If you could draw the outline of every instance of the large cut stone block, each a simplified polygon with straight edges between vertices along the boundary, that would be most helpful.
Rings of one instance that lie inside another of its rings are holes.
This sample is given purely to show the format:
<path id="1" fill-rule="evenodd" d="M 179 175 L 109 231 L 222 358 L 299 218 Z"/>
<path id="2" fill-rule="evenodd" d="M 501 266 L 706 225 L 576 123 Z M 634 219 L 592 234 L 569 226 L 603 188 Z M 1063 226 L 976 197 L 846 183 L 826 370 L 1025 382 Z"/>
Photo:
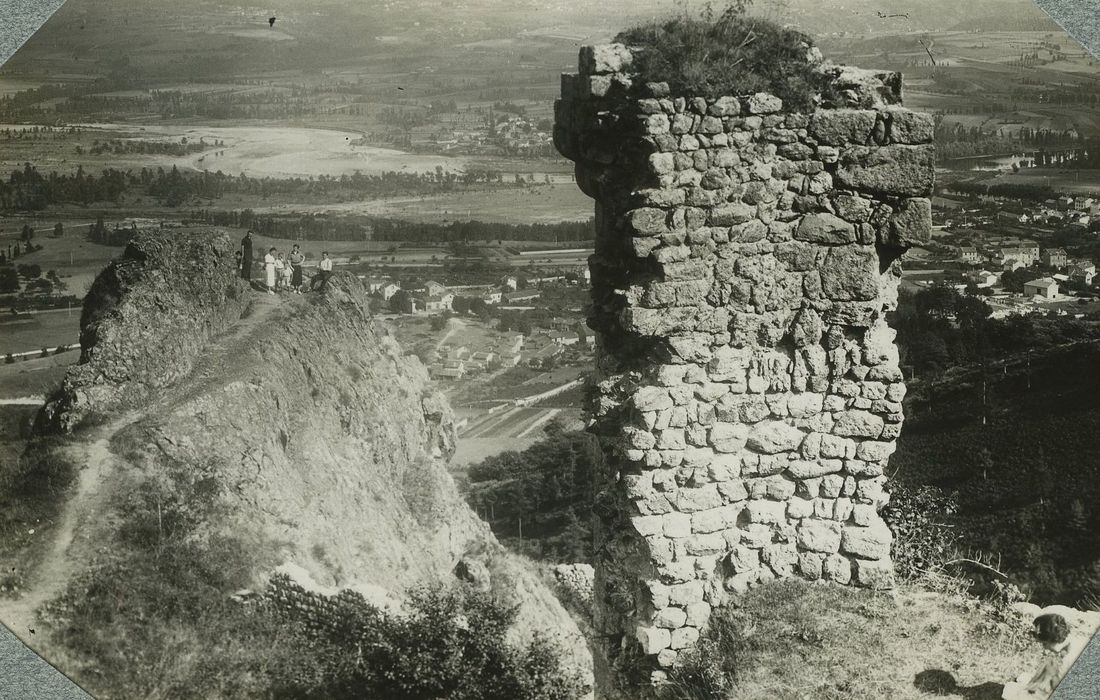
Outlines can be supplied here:
<path id="1" fill-rule="evenodd" d="M 843 150 L 835 177 L 840 186 L 873 194 L 900 197 L 920 197 L 930 195 L 934 182 L 934 148 L 930 145 L 911 146 L 907 145 L 892 145 L 879 147 L 855 146 Z"/>
<path id="2" fill-rule="evenodd" d="M 809 126 L 810 134 L 821 143 L 836 146 L 851 144 L 867 144 L 878 115 L 874 110 L 831 109 L 833 110 L 819 110 L 814 113 Z"/>
<path id="3" fill-rule="evenodd" d="M 840 245 L 856 242 L 855 227 L 850 223 L 834 215 L 826 213 L 807 214 L 801 221 L 795 231 L 794 236 L 796 240 L 829 245 Z"/>
<path id="4" fill-rule="evenodd" d="M 930 199 L 924 198 L 911 198 L 903 201 L 898 211 L 891 222 L 889 228 L 885 230 L 886 234 L 881 242 L 885 244 L 900 248 L 906 248 L 927 244 L 931 239 L 932 216 Z"/>
<path id="5" fill-rule="evenodd" d="M 819 272 L 823 292 L 827 298 L 837 301 L 869 301 L 877 298 L 879 291 L 879 257 L 873 246 L 849 245 L 830 249 L 823 267 Z"/>
<path id="6" fill-rule="evenodd" d="M 865 559 L 885 559 L 889 557 L 893 536 L 886 523 L 880 520 L 870 526 L 865 527 L 855 526 L 848 526 L 843 529 L 841 552 Z"/>

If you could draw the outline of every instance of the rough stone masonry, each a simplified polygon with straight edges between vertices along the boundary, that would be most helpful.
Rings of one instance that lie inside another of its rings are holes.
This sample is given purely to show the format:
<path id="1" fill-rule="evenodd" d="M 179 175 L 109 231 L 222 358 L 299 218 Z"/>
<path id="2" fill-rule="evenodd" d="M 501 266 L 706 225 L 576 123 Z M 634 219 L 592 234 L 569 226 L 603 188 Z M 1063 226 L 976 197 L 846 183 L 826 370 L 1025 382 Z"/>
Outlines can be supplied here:
<path id="1" fill-rule="evenodd" d="M 827 64 L 810 50 L 829 88 L 826 100 L 810 114 L 786 112 L 775 95 L 671 98 L 668 84 L 640 82 L 631 72 L 632 50 L 614 44 L 581 49 L 579 74 L 564 74 L 554 133 L 557 149 L 576 163 L 576 182 L 595 202 L 596 250 L 590 261 L 593 303 L 588 323 L 598 334 L 596 386 L 588 409 L 611 468 L 597 500 L 594 624 L 603 649 L 597 649 L 596 671 L 600 697 L 642 697 L 696 640 L 714 608 L 755 583 L 790 576 L 876 587 L 892 586 L 891 534 L 878 512 L 886 500 L 884 469 L 902 425 L 905 389 L 886 312 L 896 306 L 900 254 L 930 237 L 934 166 L 932 117 L 901 108 L 901 76 Z"/>

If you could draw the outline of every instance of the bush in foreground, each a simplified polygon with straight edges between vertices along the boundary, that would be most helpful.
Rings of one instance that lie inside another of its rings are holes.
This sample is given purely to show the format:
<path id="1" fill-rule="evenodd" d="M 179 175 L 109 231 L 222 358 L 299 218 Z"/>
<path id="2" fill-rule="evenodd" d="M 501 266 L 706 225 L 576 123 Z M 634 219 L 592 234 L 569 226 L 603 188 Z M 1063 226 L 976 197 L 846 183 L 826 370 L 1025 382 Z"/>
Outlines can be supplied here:
<path id="1" fill-rule="evenodd" d="M 385 612 L 351 591 L 329 598 L 299 590 L 296 598 L 305 605 L 281 605 L 274 596 L 249 604 L 233 601 L 233 594 L 251 583 L 253 571 L 271 568 L 273 547 L 245 531 L 227 537 L 211 526 L 227 517 L 221 501 L 217 465 L 210 464 L 126 485 L 115 494 L 121 523 L 111 547 L 103 549 L 96 565 L 79 576 L 62 598 L 46 610 L 56 640 L 77 663 L 74 676 L 99 697 L 356 699 L 563 700 L 584 694 L 578 676 L 562 668 L 555 647 L 542 638 L 522 645 L 506 639 L 517 611 L 502 602 L 458 584 L 453 588 L 431 588 L 412 591 L 402 613 Z"/>

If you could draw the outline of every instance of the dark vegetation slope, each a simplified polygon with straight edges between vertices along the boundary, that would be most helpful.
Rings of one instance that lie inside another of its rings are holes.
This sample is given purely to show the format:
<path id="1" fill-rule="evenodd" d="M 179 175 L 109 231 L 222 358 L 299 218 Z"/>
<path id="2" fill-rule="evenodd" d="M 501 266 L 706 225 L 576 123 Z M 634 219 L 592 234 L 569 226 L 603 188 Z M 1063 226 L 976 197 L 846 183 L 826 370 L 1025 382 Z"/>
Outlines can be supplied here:
<path id="1" fill-rule="evenodd" d="M 589 562 L 592 555 L 592 510 L 598 476 L 604 468 L 603 456 L 594 437 L 582 431 L 571 431 L 553 423 L 546 430 L 546 438 L 521 452 L 509 451 L 488 458 L 468 470 L 467 501 L 488 522 L 501 542 L 516 551 L 541 559 L 556 562 Z"/>
<path id="2" fill-rule="evenodd" d="M 906 424 L 891 463 L 895 482 L 908 487 L 932 486 L 955 505 L 938 517 L 952 527 L 962 550 L 973 549 L 1032 594 L 1031 598 L 1044 603 L 1087 604 L 1100 594 L 1100 543 L 1095 536 L 1100 519 L 1100 344 L 1085 343 L 1032 355 L 1029 363 L 1026 354 L 983 372 L 979 370 L 915 387 L 908 402 Z"/>

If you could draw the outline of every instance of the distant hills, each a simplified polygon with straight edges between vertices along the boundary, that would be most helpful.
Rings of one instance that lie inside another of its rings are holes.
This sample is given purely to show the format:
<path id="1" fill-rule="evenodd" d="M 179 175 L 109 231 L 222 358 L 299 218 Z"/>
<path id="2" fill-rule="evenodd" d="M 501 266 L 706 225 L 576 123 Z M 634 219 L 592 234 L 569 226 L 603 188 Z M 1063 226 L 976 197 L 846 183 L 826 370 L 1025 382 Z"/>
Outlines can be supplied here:
<path id="1" fill-rule="evenodd" d="M 537 53 L 545 47 L 572 52 L 578 44 L 602 42 L 636 20 L 667 14 L 682 6 L 663 0 L 612 0 L 602 3 L 483 0 L 458 4 L 404 0 L 367 4 L 346 0 L 317 0 L 306 4 L 295 0 L 270 0 L 262 5 L 229 5 L 208 0 L 147 0 L 137 8 L 134 0 L 69 0 L 0 71 L 9 75 L 75 81 L 113 74 L 132 74 L 148 80 L 207 80 L 216 77 L 337 71 L 352 61 L 392 72 L 414 68 L 427 53 L 488 41 L 524 39 L 524 51 Z M 795 25 L 813 36 L 932 31 L 1061 30 L 1029 0 L 999 0 L 904 2 L 778 0 L 753 4 L 753 13 Z M 539 27 L 573 27 L 570 35 L 538 33 Z M 497 51 L 507 61 L 514 47 L 501 46 Z M 686 6 L 700 9 L 704 3 L 694 0 Z"/>

